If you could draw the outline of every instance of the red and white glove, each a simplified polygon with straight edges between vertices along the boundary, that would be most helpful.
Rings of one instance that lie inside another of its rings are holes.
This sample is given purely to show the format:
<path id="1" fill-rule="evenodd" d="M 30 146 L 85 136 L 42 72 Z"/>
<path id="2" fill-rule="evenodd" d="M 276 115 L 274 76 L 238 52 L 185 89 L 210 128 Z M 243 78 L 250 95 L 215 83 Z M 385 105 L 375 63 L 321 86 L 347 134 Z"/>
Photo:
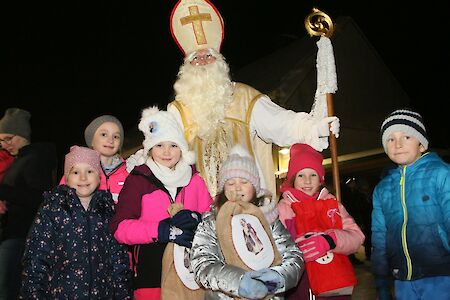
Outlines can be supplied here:
<path id="1" fill-rule="evenodd" d="M 303 236 L 296 239 L 296 242 L 300 248 L 303 253 L 303 256 L 306 262 L 314 261 L 319 258 L 323 256 L 330 250 L 334 249 L 336 246 L 336 236 L 334 232 L 324 233 L 316 233 L 308 234 L 307 233 L 306 237 Z"/>

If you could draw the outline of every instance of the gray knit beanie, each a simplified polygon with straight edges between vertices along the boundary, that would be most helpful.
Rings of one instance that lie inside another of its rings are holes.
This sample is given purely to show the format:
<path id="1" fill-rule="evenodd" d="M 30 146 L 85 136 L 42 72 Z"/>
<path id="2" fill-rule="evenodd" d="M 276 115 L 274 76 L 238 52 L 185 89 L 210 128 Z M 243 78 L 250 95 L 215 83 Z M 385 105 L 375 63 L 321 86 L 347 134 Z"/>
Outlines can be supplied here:
<path id="1" fill-rule="evenodd" d="M 115 123 L 119 128 L 121 137 L 119 150 L 120 149 L 121 149 L 123 144 L 124 138 L 124 132 L 123 127 L 120 121 L 115 117 L 111 115 L 103 115 L 94 119 L 86 128 L 84 133 L 86 145 L 91 148 L 92 146 L 92 142 L 94 135 L 96 131 L 103 123 L 110 122 Z"/>
<path id="2" fill-rule="evenodd" d="M 385 152 L 387 151 L 387 140 L 389 136 L 392 132 L 400 131 L 415 137 L 426 150 L 428 149 L 428 145 L 429 143 L 427 134 L 426 129 L 423 122 L 422 116 L 418 113 L 409 109 L 400 109 L 394 111 L 386 118 L 382 124 L 381 129 L 381 134 L 382 142 Z"/>
<path id="3" fill-rule="evenodd" d="M 28 111 L 18 108 L 8 108 L 5 112 L 4 116 L 0 121 L 0 133 L 4 133 L 18 135 L 30 141 L 31 136 L 31 132 L 30 121 L 31 115 Z"/>

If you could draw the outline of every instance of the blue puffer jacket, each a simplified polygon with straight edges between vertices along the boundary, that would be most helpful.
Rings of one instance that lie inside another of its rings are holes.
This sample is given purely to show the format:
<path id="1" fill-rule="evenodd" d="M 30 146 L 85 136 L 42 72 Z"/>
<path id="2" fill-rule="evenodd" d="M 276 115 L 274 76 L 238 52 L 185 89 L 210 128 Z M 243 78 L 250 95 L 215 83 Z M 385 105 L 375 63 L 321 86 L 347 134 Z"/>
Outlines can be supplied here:
<path id="1" fill-rule="evenodd" d="M 412 165 L 405 167 L 393 169 L 376 187 L 373 194 L 372 231 L 372 266 L 375 276 L 387 276 L 390 272 L 397 280 L 412 280 L 434 276 L 450 275 L 450 165 L 446 163 L 435 153 L 426 153 Z"/>
<path id="2" fill-rule="evenodd" d="M 84 209 L 74 190 L 65 185 L 59 185 L 50 193 L 45 193 L 43 205 L 38 213 L 27 240 L 24 262 L 22 297 L 26 299 L 131 299 L 131 273 L 128 256 L 125 246 L 118 244 L 110 232 L 108 226 L 113 213 L 113 201 L 110 193 L 102 190 L 95 191 L 91 200 L 88 210 Z"/>

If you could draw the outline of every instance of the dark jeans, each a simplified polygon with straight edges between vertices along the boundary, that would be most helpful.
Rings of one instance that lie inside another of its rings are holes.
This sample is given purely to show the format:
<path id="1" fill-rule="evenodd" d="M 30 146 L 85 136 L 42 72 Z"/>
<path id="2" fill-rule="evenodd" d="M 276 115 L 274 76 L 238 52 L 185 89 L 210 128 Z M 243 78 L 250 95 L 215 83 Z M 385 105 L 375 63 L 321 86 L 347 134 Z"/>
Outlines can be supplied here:
<path id="1" fill-rule="evenodd" d="M 19 292 L 21 283 L 21 273 L 22 269 L 21 262 L 24 250 L 25 240 L 24 238 L 18 238 L 14 239 L 8 239 L 0 242 L 0 300 L 13 300 L 18 299 Z"/>

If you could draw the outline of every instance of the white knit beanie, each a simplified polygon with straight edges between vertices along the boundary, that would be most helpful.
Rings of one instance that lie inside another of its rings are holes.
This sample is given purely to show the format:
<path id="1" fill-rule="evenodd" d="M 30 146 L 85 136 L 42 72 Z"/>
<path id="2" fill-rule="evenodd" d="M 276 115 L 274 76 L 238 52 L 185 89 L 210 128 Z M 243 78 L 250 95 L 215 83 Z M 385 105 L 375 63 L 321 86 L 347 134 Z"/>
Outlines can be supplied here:
<path id="1" fill-rule="evenodd" d="M 155 105 L 154 107 L 150 107 L 143 110 L 141 119 L 138 125 L 139 130 L 143 132 L 144 136 L 143 147 L 143 155 L 147 157 L 151 148 L 157 144 L 165 141 L 174 142 L 180 147 L 182 154 L 182 160 L 189 165 L 195 164 L 195 152 L 190 151 L 182 129 L 180 125 L 172 114 L 166 111 L 160 111 Z"/>
<path id="2" fill-rule="evenodd" d="M 254 160 L 249 153 L 242 145 L 236 145 L 232 147 L 227 158 L 224 162 L 219 172 L 218 185 L 218 191 L 219 193 L 223 191 L 225 183 L 228 179 L 235 178 L 242 178 L 247 180 L 252 183 L 256 191 L 256 195 L 260 195 L 261 190 L 259 174 L 256 164 Z"/>
<path id="3" fill-rule="evenodd" d="M 385 151 L 387 151 L 387 140 L 390 134 L 397 131 L 403 132 L 411 136 L 415 137 L 426 150 L 428 149 L 428 145 L 429 143 L 425 127 L 423 123 L 422 116 L 418 113 L 409 109 L 400 109 L 394 111 L 386 118 L 382 124 L 381 129 L 382 143 Z"/>

